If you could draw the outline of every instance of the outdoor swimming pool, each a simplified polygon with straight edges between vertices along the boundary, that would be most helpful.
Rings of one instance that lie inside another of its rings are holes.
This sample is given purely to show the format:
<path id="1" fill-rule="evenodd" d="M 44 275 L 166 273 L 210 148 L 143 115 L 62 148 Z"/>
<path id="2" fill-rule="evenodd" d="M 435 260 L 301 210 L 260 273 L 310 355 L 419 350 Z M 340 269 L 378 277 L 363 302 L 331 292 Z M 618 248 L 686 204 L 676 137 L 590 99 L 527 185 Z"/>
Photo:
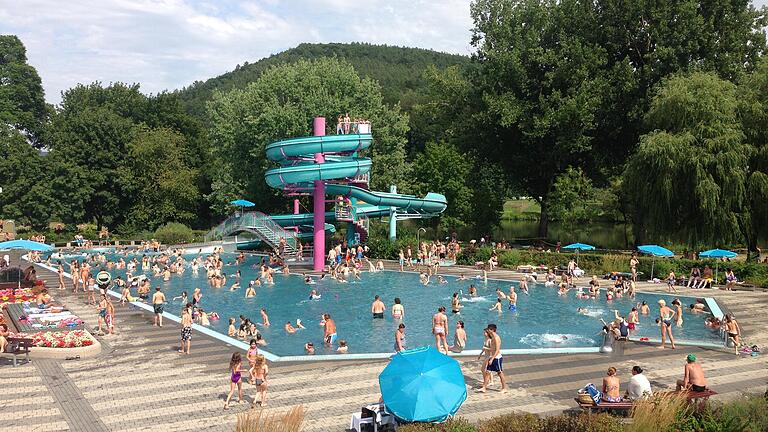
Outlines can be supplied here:
<path id="1" fill-rule="evenodd" d="M 489 323 L 496 323 L 505 349 L 568 348 L 596 347 L 602 341 L 600 317 L 610 322 L 616 308 L 625 316 L 637 301 L 646 301 L 651 307 L 651 315 L 640 317 L 640 324 L 632 338 L 648 337 L 655 339 L 659 337 L 659 329 L 654 322 L 657 312 L 656 300 L 663 298 L 671 304 L 672 296 L 639 293 L 636 300 L 624 298 L 612 301 L 576 299 L 573 291 L 566 296 L 559 296 L 554 288 L 548 288 L 541 284 L 530 284 L 530 296 L 518 291 L 517 313 L 507 311 L 505 302 L 504 312 L 488 311 L 496 300 L 496 287 L 507 293 L 510 285 L 518 286 L 517 282 L 490 280 L 486 283 L 480 280 L 459 281 L 453 277 L 446 277 L 447 284 L 438 284 L 435 280 L 427 286 L 421 285 L 417 274 L 392 271 L 362 274 L 362 280 L 342 283 L 327 278 L 314 285 L 306 285 L 301 275 L 275 275 L 275 284 L 258 286 L 256 298 L 244 298 L 245 286 L 259 275 L 257 267 L 262 257 L 250 255 L 241 266 L 227 265 L 223 271 L 228 275 L 227 288 L 213 289 L 208 284 L 203 269 L 196 277 L 189 268 L 183 275 L 175 275 L 167 282 L 149 275 L 153 287 L 160 285 L 169 300 L 186 290 L 190 296 L 195 287 L 201 287 L 203 294 L 201 304 L 207 312 L 217 311 L 222 320 L 210 322 L 212 329 L 226 336 L 229 317 L 237 317 L 242 314 L 260 323 L 259 309 L 263 307 L 267 309 L 272 326 L 260 329 L 268 344 L 264 349 L 279 356 L 304 355 L 303 345 L 310 341 L 314 343 L 318 354 L 332 354 L 333 350 L 323 347 L 323 331 L 319 323 L 321 313 L 330 313 L 338 325 L 338 338 L 348 341 L 350 354 L 393 352 L 394 333 L 399 322 L 385 314 L 385 319 L 372 319 L 370 310 L 374 295 L 380 295 L 389 310 L 395 297 L 400 297 L 404 306 L 408 348 L 434 344 L 431 328 L 431 318 L 441 304 L 448 310 L 450 344 L 457 319 L 463 319 L 468 336 L 467 350 L 476 350 L 482 347 L 482 329 Z M 686 313 L 683 328 L 674 328 L 675 337 L 682 341 L 706 344 L 720 343 L 720 334 L 704 327 L 704 314 L 694 315 Z M 450 314 L 450 297 L 455 292 L 463 292 L 463 309 L 459 315 Z M 283 329 L 287 320 L 295 324 L 298 317 L 307 328 L 294 334 L 287 334 Z M 242 274 L 242 288 L 232 293 L 229 288 L 234 281 L 233 274 L 239 269 Z M 178 300 L 166 306 L 165 311 L 179 316 L 182 305 Z M 469 284 L 477 285 L 478 297 L 468 298 Z M 315 288 L 322 297 L 317 300 L 309 300 L 309 292 Z M 589 309 L 588 317 L 575 312 L 579 306 Z M 223 254 L 224 263 L 234 261 L 235 254 Z M 680 297 L 686 311 L 691 298 Z M 114 270 L 113 276 L 124 275 L 124 271 Z M 188 263 L 194 255 L 186 255 Z M 73 258 L 65 255 L 67 262 Z"/>

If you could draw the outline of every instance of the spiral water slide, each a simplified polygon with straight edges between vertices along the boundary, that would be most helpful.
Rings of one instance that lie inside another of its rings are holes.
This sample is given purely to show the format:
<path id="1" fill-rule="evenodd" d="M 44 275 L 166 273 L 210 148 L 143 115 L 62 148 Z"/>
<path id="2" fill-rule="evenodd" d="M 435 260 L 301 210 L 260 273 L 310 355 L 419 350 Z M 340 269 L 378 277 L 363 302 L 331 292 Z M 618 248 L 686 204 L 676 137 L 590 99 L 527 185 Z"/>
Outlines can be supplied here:
<path id="1" fill-rule="evenodd" d="M 316 118 L 315 136 L 290 139 L 272 143 L 266 147 L 266 154 L 269 160 L 277 162 L 281 165 L 265 172 L 266 182 L 272 187 L 281 189 L 290 195 L 310 194 L 314 196 L 313 213 L 301 213 L 281 215 L 268 215 L 258 212 L 249 212 L 233 215 L 211 231 L 205 238 L 220 238 L 247 231 L 256 235 L 258 240 L 251 243 L 265 242 L 274 248 L 281 244 L 286 252 L 291 253 L 297 249 L 297 239 L 314 239 L 315 248 L 314 267 L 322 270 L 326 231 L 335 232 L 334 222 L 350 222 L 350 232 L 363 220 L 378 217 L 390 217 L 390 238 L 395 236 L 397 220 L 434 217 L 442 213 L 447 207 L 446 198 L 441 194 L 429 193 L 423 198 L 404 194 L 371 191 L 367 189 L 367 180 L 371 167 L 371 159 L 358 156 L 359 152 L 369 148 L 373 139 L 371 134 L 357 134 L 324 136 L 325 123 L 323 118 Z M 339 213 L 326 210 L 326 196 L 346 196 L 352 204 L 350 216 L 338 221 Z"/>
<path id="2" fill-rule="evenodd" d="M 372 163 L 369 158 L 357 157 L 356 153 L 369 147 L 372 140 L 371 134 L 350 135 L 313 136 L 286 140 L 270 144 L 266 149 L 268 159 L 278 162 L 283 166 L 266 171 L 265 180 L 272 187 L 295 192 L 314 192 L 315 180 L 322 180 L 325 184 L 325 190 L 328 195 L 341 195 L 355 198 L 368 204 L 356 208 L 371 217 L 384 216 L 393 207 L 398 210 L 430 217 L 438 215 L 446 209 L 447 202 L 443 194 L 429 193 L 423 198 L 402 194 L 371 191 L 361 187 L 345 184 L 369 172 Z M 275 220 L 287 218 L 297 222 L 313 215 L 296 215 L 272 216 Z M 313 155 L 319 153 L 324 154 L 324 163 L 317 163 Z"/>

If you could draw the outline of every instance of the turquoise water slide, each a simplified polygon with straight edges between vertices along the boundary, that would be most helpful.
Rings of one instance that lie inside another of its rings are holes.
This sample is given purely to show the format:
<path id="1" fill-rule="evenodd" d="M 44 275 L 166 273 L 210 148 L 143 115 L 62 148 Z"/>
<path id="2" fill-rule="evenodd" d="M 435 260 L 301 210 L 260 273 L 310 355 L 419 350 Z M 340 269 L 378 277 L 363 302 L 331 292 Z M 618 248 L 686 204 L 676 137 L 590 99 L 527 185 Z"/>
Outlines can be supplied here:
<path id="1" fill-rule="evenodd" d="M 319 180 L 326 182 L 326 195 L 342 195 L 354 198 L 365 203 L 356 207 L 357 214 L 362 214 L 368 217 L 379 217 L 390 216 L 393 211 L 418 215 L 425 218 L 439 215 L 447 208 L 447 200 L 442 194 L 429 193 L 423 198 L 402 194 L 371 191 L 361 187 L 340 183 L 333 181 L 347 181 L 370 172 L 371 159 L 363 157 L 357 157 L 357 153 L 370 147 L 372 140 L 372 134 L 353 134 L 349 135 L 314 136 L 290 139 L 272 143 L 265 148 L 268 159 L 281 163 L 280 167 L 268 170 L 265 174 L 266 182 L 272 187 L 295 192 L 311 192 L 314 188 L 314 181 Z M 312 224 L 313 215 L 308 213 L 292 215 L 276 215 L 271 218 L 281 226 L 299 226 Z M 325 218 L 326 222 L 335 222 L 336 216 L 334 212 L 326 212 Z M 323 153 L 325 163 L 316 163 L 314 157 L 315 153 Z"/>

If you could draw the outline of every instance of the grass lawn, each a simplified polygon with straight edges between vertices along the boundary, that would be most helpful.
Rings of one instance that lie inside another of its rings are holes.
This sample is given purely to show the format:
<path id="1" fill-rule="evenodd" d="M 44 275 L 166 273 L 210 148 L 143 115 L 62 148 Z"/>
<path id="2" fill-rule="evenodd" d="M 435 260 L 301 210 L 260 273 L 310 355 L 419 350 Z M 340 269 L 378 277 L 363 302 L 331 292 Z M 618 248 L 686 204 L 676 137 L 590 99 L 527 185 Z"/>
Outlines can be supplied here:
<path id="1" fill-rule="evenodd" d="M 504 204 L 502 218 L 504 220 L 513 220 L 517 219 L 528 220 L 538 220 L 540 212 L 540 206 L 534 199 L 516 199 L 514 200 L 507 200 Z"/>

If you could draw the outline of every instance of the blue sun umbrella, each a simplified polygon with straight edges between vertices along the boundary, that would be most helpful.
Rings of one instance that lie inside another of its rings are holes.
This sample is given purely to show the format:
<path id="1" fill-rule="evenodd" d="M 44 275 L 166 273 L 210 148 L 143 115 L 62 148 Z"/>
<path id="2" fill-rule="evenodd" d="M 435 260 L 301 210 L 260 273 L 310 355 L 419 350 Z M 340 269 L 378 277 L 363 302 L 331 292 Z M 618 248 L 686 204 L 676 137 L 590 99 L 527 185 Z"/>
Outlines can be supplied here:
<path id="1" fill-rule="evenodd" d="M 434 347 L 421 347 L 400 352 L 393 356 L 390 362 L 379 377 L 382 398 L 387 411 L 406 422 L 440 422 L 455 414 L 466 399 L 467 393 L 464 377 L 458 362 L 450 357 L 439 352 Z"/>
<path id="2" fill-rule="evenodd" d="M 252 202 L 244 199 L 237 199 L 239 200 L 234 200 L 230 202 L 230 204 L 241 207 L 253 207 L 256 205 Z"/>
<path id="3" fill-rule="evenodd" d="M 653 275 L 655 263 L 655 257 L 659 256 L 664 257 L 670 257 L 675 256 L 673 252 L 663 247 L 656 245 L 643 245 L 638 247 L 638 250 L 643 253 L 652 255 L 652 267 L 650 279 L 653 280 Z"/>
<path id="4" fill-rule="evenodd" d="M 578 266 L 578 255 L 579 251 L 584 250 L 593 250 L 596 248 L 593 246 L 588 244 L 580 243 L 573 243 L 562 247 L 562 249 L 567 250 L 575 250 L 577 255 L 576 259 L 576 263 Z"/>
<path id="5" fill-rule="evenodd" d="M 699 253 L 699 257 L 712 258 L 732 258 L 737 256 L 738 254 L 734 252 L 726 250 L 720 249 L 712 249 Z M 719 261 L 717 261 L 716 266 L 715 281 L 717 281 L 718 275 L 719 265 Z"/>
<path id="6" fill-rule="evenodd" d="M 33 251 L 50 251 L 55 248 L 44 243 L 37 242 L 28 240 L 9 240 L 11 241 L 0 242 L 0 250 L 15 249 L 19 249 Z"/>

